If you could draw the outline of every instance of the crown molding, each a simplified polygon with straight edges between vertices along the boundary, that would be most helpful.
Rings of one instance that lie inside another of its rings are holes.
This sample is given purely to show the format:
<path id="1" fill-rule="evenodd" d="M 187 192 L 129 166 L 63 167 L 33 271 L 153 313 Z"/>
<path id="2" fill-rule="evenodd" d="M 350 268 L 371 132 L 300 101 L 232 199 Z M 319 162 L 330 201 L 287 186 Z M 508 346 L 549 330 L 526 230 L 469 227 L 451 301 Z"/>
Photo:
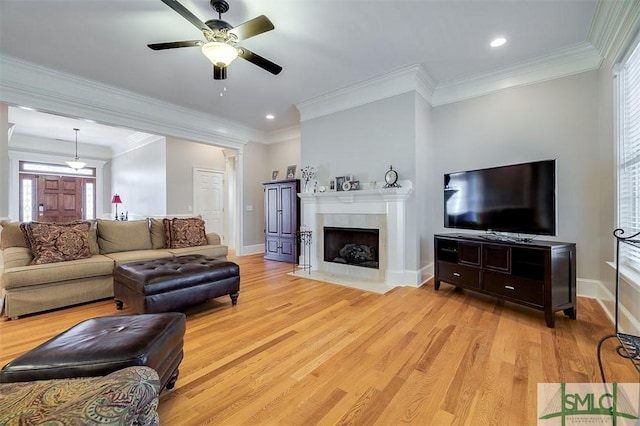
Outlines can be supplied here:
<path id="1" fill-rule="evenodd" d="M 455 102 L 488 94 L 508 88 L 536 83 L 579 73 L 598 69 L 602 62 L 602 58 L 597 50 L 589 43 L 584 42 L 568 48 L 559 50 L 548 55 L 542 56 L 515 66 L 509 67 L 490 73 L 450 83 L 437 85 L 432 105 L 436 106 Z"/>
<path id="2" fill-rule="evenodd" d="M 372 78 L 338 90 L 333 91 L 317 97 L 297 103 L 296 106 L 300 112 L 301 122 L 352 108 L 411 91 L 416 91 L 430 103 L 435 83 L 424 67 L 418 64 L 404 67 L 385 75 Z"/>
<path id="3" fill-rule="evenodd" d="M 627 43 L 639 29 L 640 25 L 640 2 L 636 1 L 613 1 L 599 0 L 597 4 L 596 9 L 587 38 L 588 41 L 599 51 L 601 56 L 613 63 L 619 61 L 624 53 Z"/>
<path id="4" fill-rule="evenodd" d="M 296 125 L 288 128 L 265 133 L 263 139 L 259 142 L 266 144 L 273 144 L 287 141 L 292 140 L 300 140 L 301 134 L 300 126 Z"/>
<path id="5" fill-rule="evenodd" d="M 250 140 L 262 140 L 263 134 L 240 124 L 211 115 L 178 106 L 107 85 L 58 71 L 5 55 L 0 55 L 0 101 L 12 105 L 28 106 L 38 110 L 97 121 L 102 123 L 121 126 L 145 132 L 177 137 L 234 149 L 240 149 Z"/>
<path id="6" fill-rule="evenodd" d="M 70 159 L 69 155 L 64 155 L 56 153 L 36 151 L 19 150 L 15 149 L 8 149 L 8 158 L 23 161 L 28 161 L 44 163 L 51 163 L 64 165 L 66 161 Z M 101 168 L 108 162 L 106 160 L 82 157 L 82 161 L 87 163 L 88 167 Z"/>
<path id="7" fill-rule="evenodd" d="M 113 157 L 119 156 L 135 150 L 144 146 L 155 142 L 162 141 L 166 140 L 166 137 L 142 132 L 137 132 L 132 135 L 126 138 L 126 141 L 117 145 L 113 152 Z"/>
<path id="8" fill-rule="evenodd" d="M 301 121 L 304 121 L 359 106 L 413 90 L 425 99 L 433 107 L 484 95 L 508 88 L 545 81 L 591 70 L 598 69 L 603 58 L 591 43 L 584 42 L 526 62 L 489 73 L 448 83 L 436 84 L 423 65 L 413 65 L 402 68 L 391 73 L 364 81 L 296 104 L 301 116 Z"/>

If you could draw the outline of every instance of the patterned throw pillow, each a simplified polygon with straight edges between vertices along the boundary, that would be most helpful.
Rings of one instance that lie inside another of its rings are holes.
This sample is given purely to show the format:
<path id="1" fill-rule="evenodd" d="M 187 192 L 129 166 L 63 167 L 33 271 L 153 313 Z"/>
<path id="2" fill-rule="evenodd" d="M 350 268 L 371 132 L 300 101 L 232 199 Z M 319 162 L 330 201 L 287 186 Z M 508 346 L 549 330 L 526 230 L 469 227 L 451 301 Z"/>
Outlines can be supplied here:
<path id="1" fill-rule="evenodd" d="M 163 223 L 164 227 L 166 244 L 167 248 L 180 248 L 207 245 L 207 241 L 204 221 L 200 218 L 174 218 L 172 219 L 163 219 Z"/>
<path id="2" fill-rule="evenodd" d="M 32 222 L 20 224 L 30 244 L 31 251 L 34 257 L 31 263 L 32 265 L 52 263 L 60 262 L 91 257 L 89 241 L 89 231 L 92 224 L 86 222 L 58 223 L 52 223 Z"/>

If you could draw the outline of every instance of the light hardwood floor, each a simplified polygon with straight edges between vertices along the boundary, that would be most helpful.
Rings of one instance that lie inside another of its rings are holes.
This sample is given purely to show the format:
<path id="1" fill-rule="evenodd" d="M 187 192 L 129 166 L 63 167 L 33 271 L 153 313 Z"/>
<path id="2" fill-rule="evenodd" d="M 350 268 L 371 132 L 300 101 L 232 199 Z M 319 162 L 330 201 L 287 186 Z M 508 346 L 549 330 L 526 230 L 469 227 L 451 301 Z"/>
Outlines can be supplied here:
<path id="1" fill-rule="evenodd" d="M 437 293 L 429 283 L 421 288 L 396 288 L 385 296 L 287 275 L 292 265 L 262 260 L 261 255 L 231 258 L 241 265 L 241 289 L 238 306 L 232 307 L 227 296 L 188 310 L 185 354 L 176 388 L 161 395 L 159 411 L 162 425 L 319 424 L 394 425 L 404 423 L 416 424 L 523 425 L 536 423 L 538 382 L 601 382 L 596 359 L 596 343 L 601 336 L 612 332 L 612 325 L 594 299 L 578 298 L 578 320 L 570 320 L 558 313 L 555 330 L 547 328 L 542 313 L 443 285 Z M 90 317 L 131 313 L 127 309 L 117 312 L 113 301 L 102 301 L 0 323 L 1 365 L 76 323 Z M 629 362 L 614 354 L 615 344 L 610 339 L 603 350 L 608 382 L 639 382 L 640 376 Z"/>

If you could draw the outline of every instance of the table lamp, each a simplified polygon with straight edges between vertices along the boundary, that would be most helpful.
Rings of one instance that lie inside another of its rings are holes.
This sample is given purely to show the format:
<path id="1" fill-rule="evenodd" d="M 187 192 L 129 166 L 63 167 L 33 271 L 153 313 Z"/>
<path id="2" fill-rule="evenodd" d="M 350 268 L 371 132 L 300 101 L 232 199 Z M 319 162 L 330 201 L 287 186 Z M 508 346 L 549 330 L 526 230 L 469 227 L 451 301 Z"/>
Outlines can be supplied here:
<path id="1" fill-rule="evenodd" d="M 112 204 L 115 204 L 116 209 L 115 214 L 115 219 L 117 222 L 118 218 L 118 212 L 117 208 L 118 204 L 122 203 L 120 196 L 118 194 L 114 194 L 111 201 Z"/>

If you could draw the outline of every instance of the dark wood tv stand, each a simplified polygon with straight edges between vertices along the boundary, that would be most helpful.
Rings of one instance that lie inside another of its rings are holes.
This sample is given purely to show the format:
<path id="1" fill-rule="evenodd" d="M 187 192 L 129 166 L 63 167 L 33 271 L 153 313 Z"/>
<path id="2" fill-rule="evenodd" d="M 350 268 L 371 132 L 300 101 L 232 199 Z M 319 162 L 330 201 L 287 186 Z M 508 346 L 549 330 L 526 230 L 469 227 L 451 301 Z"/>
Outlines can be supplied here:
<path id="1" fill-rule="evenodd" d="M 514 242 L 489 239 L 481 235 L 469 235 L 453 234 L 439 234 L 434 236 L 435 252 L 435 290 L 439 289 L 442 282 L 496 297 L 500 299 L 544 311 L 547 326 L 553 328 L 555 323 L 555 312 L 562 310 L 569 318 L 576 319 L 576 248 L 574 243 L 535 240 L 528 242 Z"/>

